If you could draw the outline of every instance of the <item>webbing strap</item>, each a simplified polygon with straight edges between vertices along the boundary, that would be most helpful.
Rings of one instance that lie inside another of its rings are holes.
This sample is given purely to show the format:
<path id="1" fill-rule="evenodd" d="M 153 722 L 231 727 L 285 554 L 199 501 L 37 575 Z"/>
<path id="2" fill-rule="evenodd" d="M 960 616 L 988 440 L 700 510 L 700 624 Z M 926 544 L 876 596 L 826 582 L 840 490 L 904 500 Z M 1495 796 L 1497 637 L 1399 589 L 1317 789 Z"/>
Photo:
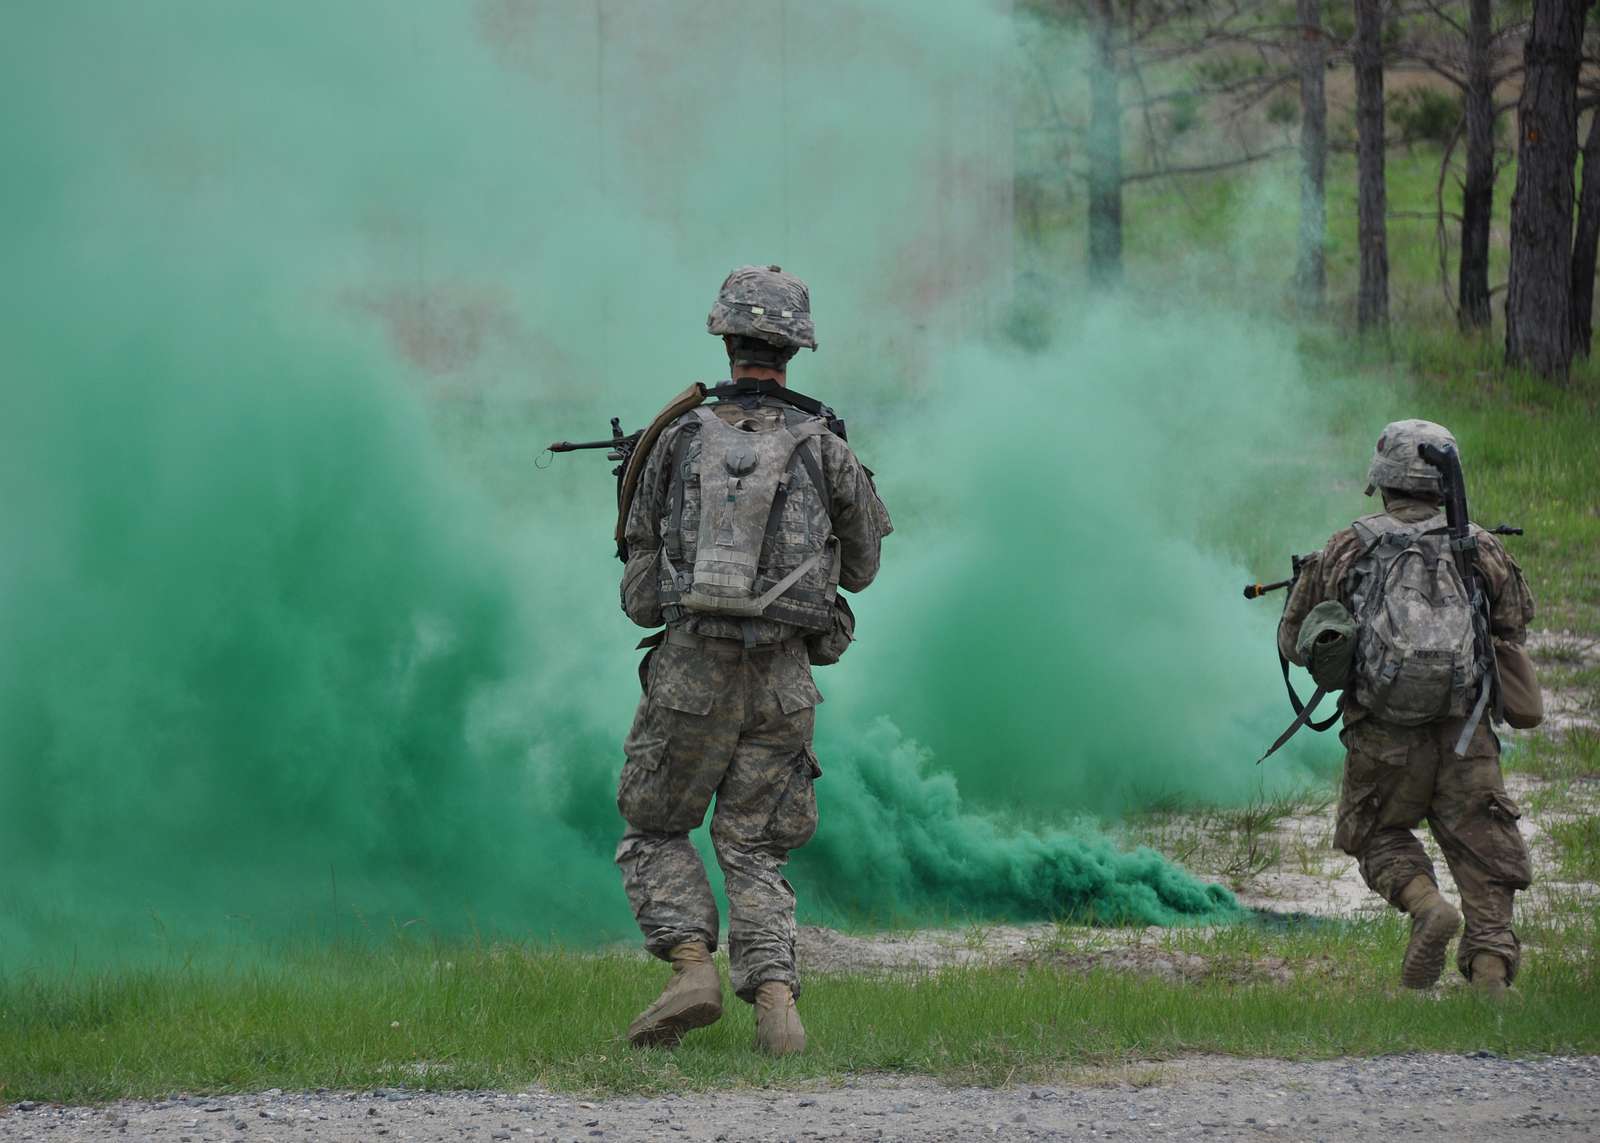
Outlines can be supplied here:
<path id="1" fill-rule="evenodd" d="M 787 590 L 818 565 L 827 548 L 814 553 L 805 561 L 750 604 L 751 608 L 758 614 L 764 611 L 781 597 Z"/>
<path id="2" fill-rule="evenodd" d="M 1256 760 L 1258 765 L 1284 745 L 1302 726 L 1309 725 L 1318 730 L 1325 730 L 1339 713 L 1336 708 L 1335 715 L 1319 725 L 1311 721 L 1311 714 L 1327 692 L 1319 686 L 1312 694 L 1309 704 L 1301 708 L 1294 719 L 1261 757 Z"/>
<path id="3" fill-rule="evenodd" d="M 1292 707 L 1298 715 L 1308 710 L 1313 710 L 1320 700 L 1327 692 L 1318 686 L 1309 703 L 1303 704 L 1293 687 L 1289 675 L 1289 661 L 1279 652 L 1280 665 L 1286 688 Z M 1310 725 L 1313 730 L 1321 732 L 1332 726 L 1340 712 L 1336 712 L 1320 723 L 1310 721 L 1308 717 L 1305 724 Z"/>
<path id="4" fill-rule="evenodd" d="M 680 471 L 691 433 L 690 426 L 686 426 L 675 436 L 669 458 L 668 478 L 671 485 L 671 509 L 667 533 L 664 539 L 666 549 L 674 560 L 681 560 L 683 555 L 681 527 L 685 493 L 684 488 L 685 482 Z"/>
<path id="5" fill-rule="evenodd" d="M 1490 675 L 1486 674 L 1480 685 L 1480 694 L 1473 711 L 1462 731 L 1454 748 L 1454 753 L 1459 757 L 1464 757 L 1472 736 L 1481 720 L 1493 687 Z"/>
<path id="6" fill-rule="evenodd" d="M 778 534 L 781 530 L 782 518 L 790 492 L 791 484 L 797 472 L 799 448 L 789 462 L 788 469 L 780 481 L 775 493 L 764 532 L 764 543 L 771 545 L 775 544 Z"/>
<path id="7" fill-rule="evenodd" d="M 831 515 L 831 493 L 829 488 L 825 470 L 816 457 L 812 456 L 804 441 L 797 450 L 800 461 L 806 469 L 808 475 L 821 498 L 822 509 Z M 821 447 L 819 442 L 818 449 L 819 453 Z"/>
<path id="8" fill-rule="evenodd" d="M 1312 718 L 1316 708 L 1328 692 L 1319 686 L 1314 691 L 1308 703 L 1302 703 L 1290 680 L 1288 659 L 1280 651 L 1278 656 L 1286 690 L 1292 706 L 1297 716 L 1257 761 L 1258 765 L 1278 750 L 1304 725 L 1319 733 L 1327 730 L 1337 721 L 1342 711 L 1342 698 L 1335 706 L 1333 713 L 1319 723 Z"/>

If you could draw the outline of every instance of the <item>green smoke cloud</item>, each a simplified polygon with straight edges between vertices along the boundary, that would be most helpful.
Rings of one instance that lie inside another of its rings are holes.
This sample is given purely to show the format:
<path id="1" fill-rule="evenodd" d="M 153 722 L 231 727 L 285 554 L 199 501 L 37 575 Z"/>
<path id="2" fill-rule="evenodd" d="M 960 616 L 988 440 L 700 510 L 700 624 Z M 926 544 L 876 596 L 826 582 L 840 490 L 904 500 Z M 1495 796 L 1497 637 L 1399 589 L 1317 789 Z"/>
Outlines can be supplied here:
<path id="1" fill-rule="evenodd" d="M 292 932 L 338 905 L 375 919 L 596 940 L 630 931 L 609 855 L 620 827 L 611 794 L 635 684 L 608 548 L 610 483 L 595 456 L 531 466 L 545 440 L 598 435 L 612 412 L 636 423 L 693 375 L 715 380 L 719 349 L 699 325 L 715 283 L 732 264 L 774 258 L 812 281 L 823 351 L 798 362 L 794 383 L 841 406 L 897 517 L 881 584 L 860 600 L 862 643 L 822 680 L 823 831 L 795 864 L 802 899 L 815 908 L 865 915 L 1112 916 L 1159 922 L 1226 915 L 1229 902 L 1151 854 L 1125 855 L 1060 823 L 1155 796 L 1238 799 L 1264 779 L 1250 763 L 1280 721 L 1264 615 L 1241 613 L 1228 510 L 1256 480 L 1301 474 L 1272 442 L 1304 408 L 1292 348 L 1236 317 L 1068 304 L 1045 349 L 1010 349 L 979 334 L 1013 308 L 1004 192 L 1010 24 L 986 3 L 721 6 L 487 1 L 471 5 L 354 2 L 329 9 L 208 3 L 125 6 L 24 3 L 0 52 L 0 233 L 16 268 L 4 283 L 0 460 L 0 956 L 51 956 L 70 946 L 134 949 L 154 930 Z"/>

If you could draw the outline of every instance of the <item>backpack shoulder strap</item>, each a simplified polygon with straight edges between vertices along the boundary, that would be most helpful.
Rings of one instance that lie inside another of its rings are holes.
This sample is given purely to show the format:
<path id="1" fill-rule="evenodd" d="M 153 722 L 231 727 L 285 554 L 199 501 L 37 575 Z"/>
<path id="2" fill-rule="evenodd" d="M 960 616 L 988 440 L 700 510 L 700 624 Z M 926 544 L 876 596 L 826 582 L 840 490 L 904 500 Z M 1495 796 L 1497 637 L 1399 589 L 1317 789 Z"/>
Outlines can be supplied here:
<path id="1" fill-rule="evenodd" d="M 615 538 L 621 550 L 625 540 L 627 519 L 643 470 L 656 443 L 664 431 L 681 416 L 704 403 L 708 390 L 702 382 L 694 382 L 669 402 L 652 420 L 642 433 L 624 468 L 618 494 L 618 517 L 615 530 Z"/>

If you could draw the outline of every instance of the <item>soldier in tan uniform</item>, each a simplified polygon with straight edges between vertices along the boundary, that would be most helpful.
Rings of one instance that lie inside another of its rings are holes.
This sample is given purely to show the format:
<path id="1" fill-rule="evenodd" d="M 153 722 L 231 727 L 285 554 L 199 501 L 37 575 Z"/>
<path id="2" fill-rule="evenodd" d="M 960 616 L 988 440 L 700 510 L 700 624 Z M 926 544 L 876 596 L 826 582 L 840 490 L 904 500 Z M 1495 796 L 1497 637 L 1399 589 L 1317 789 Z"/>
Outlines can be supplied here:
<path id="1" fill-rule="evenodd" d="M 1467 721 L 1454 717 L 1408 726 L 1384 722 L 1362 706 L 1353 689 L 1345 691 L 1341 739 L 1347 750 L 1334 845 L 1357 859 L 1366 885 L 1412 917 L 1412 932 L 1403 962 L 1402 983 L 1413 988 L 1431 987 L 1441 975 L 1449 943 L 1461 928 L 1461 914 L 1439 893 L 1431 860 L 1413 831 L 1426 819 L 1445 857 L 1460 893 L 1466 928 L 1456 957 L 1460 971 L 1486 994 L 1501 995 L 1516 976 L 1520 947 L 1512 925 L 1512 895 L 1531 881 L 1530 855 L 1516 825 L 1521 813 L 1505 792 L 1500 765 L 1500 744 L 1486 716 L 1475 727 L 1462 757 L 1454 752 Z M 1387 520 L 1366 518 L 1377 525 L 1444 526 L 1439 473 L 1417 455 L 1418 442 L 1455 443 L 1443 426 L 1416 420 L 1394 423 L 1385 428 L 1370 466 L 1367 494 L 1381 493 Z M 1300 572 L 1278 629 L 1278 648 L 1291 662 L 1307 665 L 1298 643 L 1302 623 L 1317 604 L 1332 599 L 1355 611 L 1363 556 L 1373 533 L 1354 526 L 1336 533 Z M 1478 560 L 1490 599 L 1492 633 L 1498 647 L 1521 648 L 1535 603 L 1519 567 L 1495 536 L 1475 528 Z"/>
<path id="2" fill-rule="evenodd" d="M 628 1030 L 635 1045 L 668 1045 L 722 1015 L 721 982 L 710 954 L 717 948 L 720 915 L 700 857 L 689 838 L 715 799 L 711 836 L 728 894 L 730 971 L 735 994 L 756 1006 L 758 1048 L 779 1055 L 802 1050 L 806 1039 L 796 1009 L 795 896 L 781 872 L 790 852 L 810 839 L 818 825 L 814 781 L 821 773 L 812 743 L 817 692 L 810 664 L 834 662 L 850 639 L 854 621 L 836 590 L 862 591 L 878 573 L 881 539 L 892 531 L 888 514 L 830 410 L 786 389 L 788 361 L 800 347 L 816 348 L 805 283 L 774 267 L 742 267 L 728 276 L 708 320 L 708 330 L 726 341 L 733 382 L 712 392 L 721 399 L 678 416 L 652 445 L 626 518 L 627 563 L 621 588 L 624 611 L 642 627 L 667 626 L 647 664 L 647 688 L 626 741 L 617 802 L 628 826 L 616 853 L 627 894 L 649 951 L 674 967 L 664 993 Z"/>

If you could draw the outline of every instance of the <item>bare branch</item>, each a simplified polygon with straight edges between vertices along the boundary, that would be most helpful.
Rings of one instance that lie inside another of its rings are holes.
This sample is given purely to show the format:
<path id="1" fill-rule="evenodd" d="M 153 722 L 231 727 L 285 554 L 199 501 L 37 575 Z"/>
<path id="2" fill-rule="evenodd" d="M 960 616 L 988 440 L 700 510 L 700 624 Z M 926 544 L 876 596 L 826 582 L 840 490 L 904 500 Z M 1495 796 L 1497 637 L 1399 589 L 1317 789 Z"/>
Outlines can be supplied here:
<path id="1" fill-rule="evenodd" d="M 1455 30 L 1464 40 L 1468 35 L 1468 29 L 1461 24 L 1446 11 L 1443 5 L 1434 0 L 1424 0 L 1424 6 L 1438 18 Z"/>
<path id="2" fill-rule="evenodd" d="M 1159 170 L 1135 172 L 1122 176 L 1124 184 L 1155 180 L 1160 178 L 1214 173 L 1246 166 L 1287 152 L 1293 149 L 1289 144 L 1219 162 L 1179 166 L 1170 166 Z"/>

